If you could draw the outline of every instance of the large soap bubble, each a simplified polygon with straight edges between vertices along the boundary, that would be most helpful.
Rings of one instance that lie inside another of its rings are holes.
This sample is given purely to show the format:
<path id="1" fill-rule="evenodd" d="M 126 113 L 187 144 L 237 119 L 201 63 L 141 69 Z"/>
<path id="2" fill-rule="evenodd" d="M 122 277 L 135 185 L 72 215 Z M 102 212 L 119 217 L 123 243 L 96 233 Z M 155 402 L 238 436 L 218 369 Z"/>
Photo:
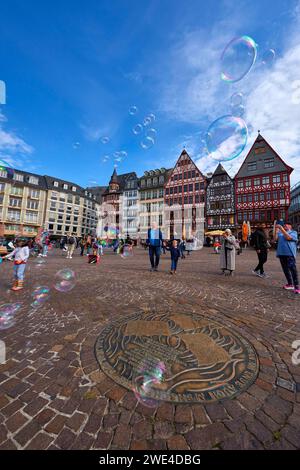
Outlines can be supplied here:
<path id="1" fill-rule="evenodd" d="M 219 161 L 229 161 L 239 156 L 244 149 L 247 143 L 248 133 L 247 125 L 242 118 L 230 115 L 225 115 L 214 121 L 209 127 L 206 136 L 206 141 L 208 150 L 213 158 Z"/>
<path id="2" fill-rule="evenodd" d="M 230 83 L 237 82 L 246 76 L 250 71 L 257 57 L 257 46 L 254 40 L 248 36 L 244 36 L 237 38 L 235 38 L 228 43 L 223 52 L 221 58 L 221 79 Z"/>

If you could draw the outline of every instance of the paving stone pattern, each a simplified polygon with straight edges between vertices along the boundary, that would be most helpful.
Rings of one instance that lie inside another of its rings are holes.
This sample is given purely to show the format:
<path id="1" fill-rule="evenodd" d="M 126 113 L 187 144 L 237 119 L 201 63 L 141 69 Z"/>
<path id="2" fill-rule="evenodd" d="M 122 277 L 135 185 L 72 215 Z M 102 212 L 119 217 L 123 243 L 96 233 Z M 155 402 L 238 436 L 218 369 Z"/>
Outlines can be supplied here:
<path id="1" fill-rule="evenodd" d="M 53 250 L 44 264 L 39 265 L 35 259 L 30 259 L 26 274 L 25 289 L 19 292 L 11 292 L 12 263 L 6 262 L 0 266 L 0 304 L 18 302 L 22 304 L 13 327 L 0 332 L 0 339 L 6 342 L 7 362 L 0 366 L 0 449 L 171 449 L 300 449 L 300 393 L 288 390 L 277 385 L 277 378 L 300 384 L 300 367 L 292 364 L 292 342 L 300 337 L 300 298 L 282 289 L 284 281 L 275 253 L 271 253 L 266 268 L 271 276 L 268 280 L 252 276 L 251 271 L 256 264 L 256 254 L 251 250 L 245 250 L 237 259 L 237 269 L 234 278 L 221 276 L 218 266 L 219 257 L 206 248 L 179 261 L 178 272 L 174 277 L 167 273 L 170 267 L 169 255 L 163 255 L 159 272 L 150 273 L 147 252 L 138 247 L 133 258 L 123 259 L 116 254 L 106 251 L 99 265 L 88 265 L 86 257 L 80 257 L 77 251 L 72 260 L 66 260 L 60 250 Z M 94 345 L 103 327 L 113 320 L 137 312 L 178 313 L 195 312 L 233 328 L 250 342 L 258 354 L 260 367 L 257 379 L 246 391 L 234 399 L 210 404 L 175 404 L 160 401 L 155 408 L 149 408 L 138 402 L 134 394 L 114 382 L 100 370 L 94 354 Z M 55 273 L 66 266 L 76 272 L 76 287 L 68 293 L 60 293 L 53 288 Z M 31 308 L 33 288 L 42 285 L 50 287 L 50 298 L 38 308 Z"/>

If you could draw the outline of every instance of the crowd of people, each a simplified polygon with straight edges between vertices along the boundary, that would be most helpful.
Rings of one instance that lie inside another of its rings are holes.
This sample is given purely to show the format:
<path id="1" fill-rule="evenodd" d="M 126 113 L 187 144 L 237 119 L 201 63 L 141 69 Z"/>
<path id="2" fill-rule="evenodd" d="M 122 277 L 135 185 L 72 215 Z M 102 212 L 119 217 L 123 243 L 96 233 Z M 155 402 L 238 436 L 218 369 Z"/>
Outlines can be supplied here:
<path id="1" fill-rule="evenodd" d="M 68 259 L 72 259 L 75 249 L 80 247 L 80 256 L 87 255 L 89 264 L 98 264 L 103 253 L 104 247 L 112 248 L 114 253 L 124 254 L 133 252 L 133 242 L 129 236 L 125 239 L 117 237 L 113 240 L 103 239 L 89 235 L 79 238 L 73 233 L 64 235 L 57 244 Z M 275 228 L 274 239 L 276 243 L 276 253 L 287 283 L 282 287 L 286 290 L 293 290 L 295 294 L 300 294 L 299 283 L 296 262 L 296 258 L 298 243 L 298 233 L 293 229 L 290 220 L 278 222 Z M 27 261 L 30 255 L 40 257 L 47 257 L 52 244 L 48 230 L 44 230 L 37 239 L 26 240 L 18 237 L 14 242 L 10 242 L 13 251 L 2 258 L 14 259 L 14 282 L 11 290 L 22 290 Z M 148 248 L 151 272 L 158 271 L 161 253 L 169 252 L 171 260 L 170 274 L 176 274 L 179 259 L 185 259 L 185 252 L 189 255 L 190 250 L 185 240 L 172 239 L 167 241 L 163 239 L 163 234 L 155 222 L 148 230 L 145 246 Z M 213 241 L 213 248 L 215 253 L 220 254 L 220 263 L 221 273 L 227 276 L 232 276 L 235 270 L 236 262 L 236 255 L 242 252 L 241 241 L 233 235 L 230 229 L 226 229 L 221 236 Z M 266 232 L 266 225 L 262 222 L 251 235 L 251 243 L 257 254 L 258 262 L 257 266 L 253 268 L 252 273 L 261 278 L 269 278 L 264 269 L 268 259 L 268 255 L 271 245 Z"/>

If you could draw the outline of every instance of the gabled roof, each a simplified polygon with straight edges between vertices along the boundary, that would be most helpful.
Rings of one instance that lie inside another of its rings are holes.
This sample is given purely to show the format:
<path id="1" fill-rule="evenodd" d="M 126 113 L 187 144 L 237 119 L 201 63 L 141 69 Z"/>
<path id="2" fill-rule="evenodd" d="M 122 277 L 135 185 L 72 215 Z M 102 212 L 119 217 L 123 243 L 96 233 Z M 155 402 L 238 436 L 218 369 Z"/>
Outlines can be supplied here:
<path id="1" fill-rule="evenodd" d="M 290 174 L 293 170 L 293 168 L 286 164 L 283 160 L 279 155 L 259 132 L 257 137 L 245 158 L 240 168 L 236 174 L 235 178 L 260 175 L 274 173 L 282 171 L 286 171 Z M 274 166 L 270 168 L 265 168 L 263 164 L 263 160 L 272 157 L 275 159 Z M 257 162 L 257 169 L 253 171 L 249 172 L 248 170 L 247 163 Z M 266 152 L 262 153 L 255 153 L 255 150 L 262 147 L 266 147 Z"/>
<path id="2" fill-rule="evenodd" d="M 167 182 L 168 182 L 171 176 L 175 169 L 178 165 L 181 159 L 186 158 L 190 160 L 190 161 L 198 172 L 199 172 L 203 179 L 205 179 L 204 175 L 203 174 L 197 166 L 193 160 L 190 156 L 184 148 L 177 160 L 176 163 L 168 175 Z"/>
<path id="3" fill-rule="evenodd" d="M 219 163 L 212 176 L 222 175 L 224 174 L 228 174 L 226 170 L 224 168 L 221 163 Z"/>

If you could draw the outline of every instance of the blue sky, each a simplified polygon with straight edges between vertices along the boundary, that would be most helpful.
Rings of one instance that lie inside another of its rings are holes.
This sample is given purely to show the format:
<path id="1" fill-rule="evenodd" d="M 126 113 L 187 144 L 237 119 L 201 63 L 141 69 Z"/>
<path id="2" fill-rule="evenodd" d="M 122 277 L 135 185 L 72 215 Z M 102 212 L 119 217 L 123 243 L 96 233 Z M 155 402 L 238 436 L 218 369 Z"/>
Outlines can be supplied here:
<path id="1" fill-rule="evenodd" d="M 204 173 L 214 169 L 217 162 L 203 151 L 201 141 L 211 122 L 228 112 L 230 97 L 234 92 L 243 92 L 245 111 L 244 119 L 249 128 L 248 144 L 241 156 L 224 165 L 233 175 L 256 136 L 258 128 L 286 161 L 295 168 L 292 182 L 300 180 L 300 14 L 299 1 L 212 1 L 192 0 L 177 2 L 169 0 L 59 1 L 10 0 L 1 4 L 0 79 L 6 83 L 6 104 L 0 105 L 0 158 L 19 168 L 43 174 L 55 175 L 82 185 L 106 184 L 116 162 L 112 156 L 115 151 L 125 151 L 127 155 L 123 162 L 117 162 L 119 172 L 136 171 L 138 175 L 152 168 L 173 166 L 184 145 Z M 243 35 L 250 35 L 258 45 L 257 60 L 249 74 L 238 83 L 230 84 L 220 81 L 220 55 L 230 39 Z M 132 131 L 133 126 L 141 122 L 150 113 L 155 113 L 156 119 L 152 125 L 158 132 L 152 149 L 145 150 L 140 146 L 141 136 L 135 136 Z M 275 50 L 275 61 L 264 66 L 262 59 L 264 52 L 271 48 Z M 138 113 L 132 116 L 127 112 L 132 105 L 138 106 Z M 104 145 L 100 138 L 109 136 L 110 142 Z M 105 155 L 110 157 L 103 161 Z"/>

